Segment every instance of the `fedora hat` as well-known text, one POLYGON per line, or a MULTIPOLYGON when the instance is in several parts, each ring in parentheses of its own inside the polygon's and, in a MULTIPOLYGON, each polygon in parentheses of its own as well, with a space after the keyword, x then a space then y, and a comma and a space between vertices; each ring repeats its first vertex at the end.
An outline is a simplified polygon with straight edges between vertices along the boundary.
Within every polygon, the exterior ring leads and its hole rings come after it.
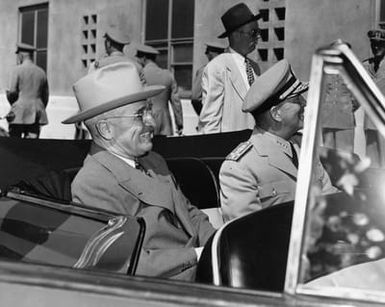
POLYGON ((165 87, 160 85, 156 85, 144 87, 141 82, 135 64, 128 62, 119 62, 102 67, 87 75, 76 82, 73 86, 74 93, 78 103, 80 112, 68 118, 61 123, 66 124, 70 124, 86 120, 108 111, 136 102, 141 101, 160 93, 165 87))
POLYGON ((252 112, 256 110, 262 112, 279 103, 289 98, 299 95, 308 90, 308 83, 298 80, 292 70, 290 65, 285 58, 274 65, 264 73, 258 77, 256 79, 250 88, 246 95, 245 100, 242 106, 242 112, 252 112))
POLYGON ((230 33, 234 31, 240 27, 252 21, 260 19, 262 17, 261 14, 254 15, 246 4, 240 3, 228 9, 222 16, 221 19, 225 29, 225 32, 218 36, 218 38, 223 38, 227 37, 230 33))
POLYGON ((125 45, 130 43, 130 41, 128 33, 125 31, 124 31, 117 26, 115 25, 109 25, 106 30, 104 37, 113 41, 120 44, 125 45))

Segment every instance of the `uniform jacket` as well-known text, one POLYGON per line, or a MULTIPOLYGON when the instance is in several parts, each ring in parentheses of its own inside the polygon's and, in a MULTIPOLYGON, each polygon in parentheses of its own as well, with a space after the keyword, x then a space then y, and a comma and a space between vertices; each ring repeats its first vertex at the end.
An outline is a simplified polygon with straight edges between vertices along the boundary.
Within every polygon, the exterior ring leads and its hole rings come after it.
MULTIPOLYGON (((248 88, 243 79, 239 68, 236 64, 231 53, 224 53, 219 55, 207 64, 203 72, 202 81, 203 94, 202 101, 203 106, 200 114, 198 126, 203 133, 215 133, 248 129, 253 129, 255 122, 251 114, 242 112, 242 105, 248 88)), ((257 75, 259 74, 259 68, 253 68, 257 75)), ((256 67, 255 61, 253 67, 256 67)))
POLYGON ((166 135, 172 135, 173 133, 171 118, 168 106, 170 101, 174 114, 177 129, 183 129, 183 115, 181 103, 177 92, 178 90, 176 82, 173 75, 170 71, 160 68, 155 62, 150 62, 143 67, 144 78, 146 81, 147 85, 163 85, 167 88, 156 96, 151 99, 153 105, 152 108, 154 118, 156 123, 155 134, 166 135))
POLYGON ((144 83, 143 70, 142 66, 135 60, 131 59, 122 52, 118 51, 113 51, 110 55, 106 55, 100 59, 91 63, 89 68, 88 73, 92 72, 96 69, 103 67, 107 65, 122 62, 128 62, 134 64, 143 83, 144 83))
POLYGON ((202 65, 196 72, 192 87, 191 101, 194 109, 198 115, 200 114, 202 107, 202 77, 204 69, 206 65, 202 65))
POLYGON ((148 170, 149 176, 139 170, 129 166, 126 162, 94 144, 81 169, 72 183, 72 189, 73 201, 86 205, 112 211, 124 215, 143 217, 146 223, 146 232, 137 270, 137 275, 156 276, 188 280, 194 280, 197 259, 194 247, 203 246, 214 231, 206 215, 191 204, 180 191, 163 158, 157 154, 153 152, 140 160, 141 165, 148 170))
MULTIPOLYGON (((294 200, 296 185, 297 173, 297 169, 291 160, 292 154, 289 142, 283 139, 258 128, 255 128, 248 142, 242 143, 229 155, 223 163, 220 170, 221 204, 225 220, 227 220, 277 204, 289 201, 294 200)), ((331 184, 330 179, 326 172, 319 162, 317 168, 316 175, 322 187, 323 193, 330 193, 338 191, 331 184)), ((297 157, 299 157, 299 148, 297 144, 293 144, 297 153, 297 157)))
POLYGON ((15 113, 15 119, 9 124, 31 124, 38 123, 42 125, 48 124, 47 115, 45 109, 48 102, 49 92, 47 79, 44 71, 30 60, 24 60, 22 64, 17 66, 13 72, 11 78, 10 88, 7 92, 7 98, 11 105, 11 112, 15 113))
MULTIPOLYGON (((377 71, 378 72, 375 72, 374 67, 374 63, 372 58, 371 58, 366 61, 365 60, 363 64, 367 71, 383 94, 385 95, 385 59, 382 60, 377 71)), ((364 122, 364 128, 370 130, 377 130, 374 125, 369 119, 367 115, 365 113, 364 122)))
POLYGON ((321 121, 323 124, 323 128, 338 129, 354 129, 355 125, 354 116, 354 111, 358 108, 359 104, 354 98, 351 92, 347 88, 340 75, 329 75, 327 79, 326 88, 326 97, 324 102, 321 106, 322 114, 321 121))

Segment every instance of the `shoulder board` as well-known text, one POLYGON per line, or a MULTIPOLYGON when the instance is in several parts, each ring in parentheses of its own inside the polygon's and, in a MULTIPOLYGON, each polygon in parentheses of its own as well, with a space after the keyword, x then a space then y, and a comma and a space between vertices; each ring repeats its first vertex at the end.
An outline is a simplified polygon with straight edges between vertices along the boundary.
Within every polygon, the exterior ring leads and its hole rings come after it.
POLYGON ((252 146, 253 146, 251 142, 247 141, 249 142, 244 142, 239 144, 226 158, 226 160, 230 160, 237 161, 246 153, 249 151, 252 146))

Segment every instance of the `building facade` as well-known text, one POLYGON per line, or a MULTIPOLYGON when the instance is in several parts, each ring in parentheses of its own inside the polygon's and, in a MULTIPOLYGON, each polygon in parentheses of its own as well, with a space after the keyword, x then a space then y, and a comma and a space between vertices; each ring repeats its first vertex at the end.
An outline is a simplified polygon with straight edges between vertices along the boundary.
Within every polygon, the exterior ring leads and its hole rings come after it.
MULTIPOLYGON (((50 98, 48 109, 50 124, 42 130, 42 137, 71 137, 73 128, 60 125, 61 120, 76 111, 76 104, 72 91, 72 84, 87 73, 90 63, 104 54, 103 36, 105 27, 109 24, 115 24, 128 32, 133 42, 140 42, 152 45, 160 51, 158 61, 160 65, 173 71, 179 85, 185 113, 186 135, 195 133, 196 117, 190 105, 189 100, 192 79, 196 69, 206 63, 204 42, 215 41, 223 29, 220 16, 230 7, 241 0, 52 0, 45 1, 35 0, 1 0, 0 5, 0 61, 2 68, 0 72, 0 117, 7 109, 8 105, 3 94, 8 85, 9 74, 15 64, 15 46, 18 41, 28 43, 36 46, 35 62, 46 70, 50 88, 50 98)), ((300 78, 308 80, 312 54, 315 49, 339 38, 351 43, 353 49, 359 58, 366 58, 371 54, 366 34, 368 29, 385 21, 385 0, 363 0, 244 0, 254 13, 260 12, 263 17, 260 21, 262 36, 255 50, 251 56, 260 63, 263 71, 282 58, 287 58, 300 78)), ((128 46, 125 51, 130 56, 134 56, 134 47, 128 46)), ((2 119, 0 125, 5 125, 2 119)))

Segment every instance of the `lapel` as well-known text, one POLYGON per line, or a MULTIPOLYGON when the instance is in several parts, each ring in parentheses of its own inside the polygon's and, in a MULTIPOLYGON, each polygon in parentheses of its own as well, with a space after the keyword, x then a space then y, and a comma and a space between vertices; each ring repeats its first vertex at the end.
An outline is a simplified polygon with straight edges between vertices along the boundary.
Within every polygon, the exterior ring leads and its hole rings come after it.
POLYGON ((167 209, 174 213, 174 203, 170 186, 169 181, 162 176, 158 176, 154 170, 149 170, 151 177, 136 169, 126 164, 125 162, 97 145, 93 145, 91 149, 90 153, 96 160, 110 171, 115 177, 120 185, 137 199, 146 204, 161 207, 167 209))
MULTIPOLYGON (((268 157, 269 164, 273 167, 278 169, 286 173, 295 178, 297 178, 297 169, 292 162, 285 152, 290 153, 290 149, 286 149, 284 142, 280 142, 280 138, 276 137, 261 130, 254 130, 250 140, 257 151, 259 155, 268 157)), ((299 158, 299 154, 297 150, 297 155, 299 158)))
POLYGON ((247 88, 245 83, 239 70, 239 68, 236 64, 231 54, 226 54, 228 55, 227 59, 228 59, 225 64, 226 68, 229 72, 229 77, 232 84, 234 88, 238 94, 241 98, 243 100, 246 95, 247 91, 247 88))

